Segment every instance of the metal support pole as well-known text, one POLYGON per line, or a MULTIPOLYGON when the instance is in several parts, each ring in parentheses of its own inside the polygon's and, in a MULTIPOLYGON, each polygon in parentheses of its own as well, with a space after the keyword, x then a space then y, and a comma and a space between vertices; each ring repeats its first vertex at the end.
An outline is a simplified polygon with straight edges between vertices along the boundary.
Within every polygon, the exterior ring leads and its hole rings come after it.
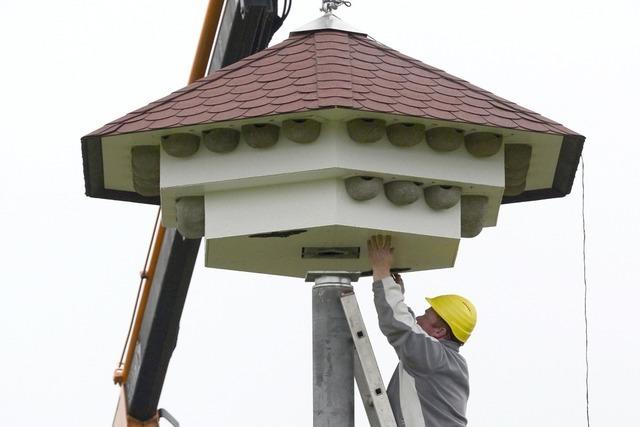
POLYGON ((354 348, 349 327, 340 301, 341 293, 354 290, 351 284, 353 279, 357 280, 359 274, 340 272, 317 272, 308 274, 306 280, 315 282, 312 288, 313 373, 313 427, 354 427, 354 348))

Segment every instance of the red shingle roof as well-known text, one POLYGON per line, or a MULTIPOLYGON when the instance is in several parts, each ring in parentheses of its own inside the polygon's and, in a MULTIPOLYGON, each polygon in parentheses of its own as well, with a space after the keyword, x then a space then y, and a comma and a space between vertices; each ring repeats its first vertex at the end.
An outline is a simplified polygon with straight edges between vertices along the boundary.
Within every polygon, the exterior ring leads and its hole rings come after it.
POLYGON ((360 34, 324 30, 294 35, 283 42, 244 59, 169 95, 108 124, 90 135, 103 136, 139 132, 271 115, 339 107, 369 112, 378 112, 470 123, 488 126, 564 135, 575 135, 572 131, 553 121, 435 68, 400 53, 360 34))

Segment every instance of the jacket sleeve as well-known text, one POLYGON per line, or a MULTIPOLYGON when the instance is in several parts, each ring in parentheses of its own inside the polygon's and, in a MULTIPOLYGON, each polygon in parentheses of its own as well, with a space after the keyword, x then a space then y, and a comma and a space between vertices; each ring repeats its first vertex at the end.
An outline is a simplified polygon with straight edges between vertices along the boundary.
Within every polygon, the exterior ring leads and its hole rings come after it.
POLYGON ((405 369, 412 374, 426 373, 435 369, 444 362, 445 353, 442 344, 436 339, 428 335, 416 322, 414 315, 406 304, 400 286, 390 277, 373 282, 374 302, 378 316, 379 325, 381 330, 395 350, 405 369))

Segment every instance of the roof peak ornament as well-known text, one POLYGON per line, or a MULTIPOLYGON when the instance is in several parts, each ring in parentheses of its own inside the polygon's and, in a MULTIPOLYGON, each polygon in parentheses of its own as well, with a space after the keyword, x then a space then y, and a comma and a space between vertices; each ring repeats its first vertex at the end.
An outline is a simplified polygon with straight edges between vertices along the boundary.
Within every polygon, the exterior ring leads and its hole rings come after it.
POLYGON ((337 10, 340 6, 344 5, 347 7, 351 7, 351 3, 350 1, 342 0, 323 0, 323 4, 320 10, 325 13, 328 14, 332 14, 334 10, 337 10))
MULTIPOLYGON (((291 35, 326 30, 331 30, 366 36, 368 35, 364 32, 352 27, 343 21, 336 15, 331 12, 330 8, 329 11, 320 17, 298 29, 292 32, 291 35)), ((333 4, 336 8, 335 3, 343 3, 350 6, 351 2, 339 1, 332 1, 324 0, 324 5, 333 4)))

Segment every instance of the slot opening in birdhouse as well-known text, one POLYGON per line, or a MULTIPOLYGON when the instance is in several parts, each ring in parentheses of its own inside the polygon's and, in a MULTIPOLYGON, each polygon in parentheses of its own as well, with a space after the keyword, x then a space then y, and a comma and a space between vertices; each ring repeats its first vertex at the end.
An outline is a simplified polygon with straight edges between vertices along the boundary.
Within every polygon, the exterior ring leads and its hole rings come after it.
POLYGON ((360 247, 303 247, 302 252, 302 259, 357 259, 360 255, 360 247))

